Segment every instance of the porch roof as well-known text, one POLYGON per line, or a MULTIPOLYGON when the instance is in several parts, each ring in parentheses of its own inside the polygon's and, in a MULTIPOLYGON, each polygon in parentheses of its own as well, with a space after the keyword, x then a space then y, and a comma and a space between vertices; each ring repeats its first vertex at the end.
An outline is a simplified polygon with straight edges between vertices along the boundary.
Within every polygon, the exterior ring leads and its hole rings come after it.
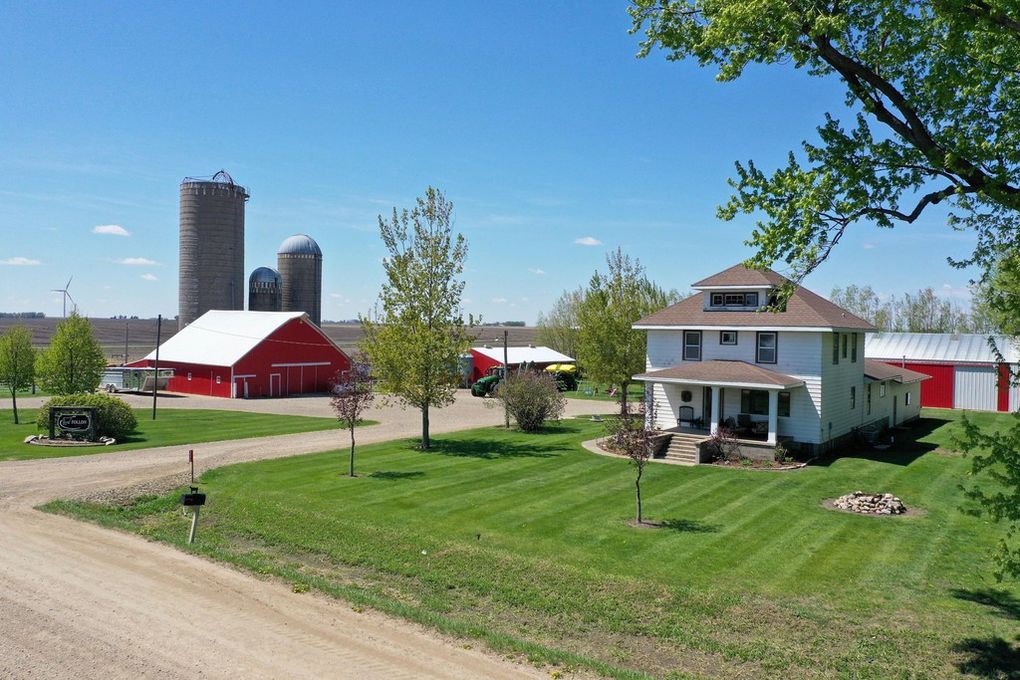
POLYGON ((709 360, 698 362, 691 362, 668 368, 636 375, 634 379, 638 381, 733 387, 767 389, 788 389, 805 385, 803 380, 742 361, 734 360, 709 360))

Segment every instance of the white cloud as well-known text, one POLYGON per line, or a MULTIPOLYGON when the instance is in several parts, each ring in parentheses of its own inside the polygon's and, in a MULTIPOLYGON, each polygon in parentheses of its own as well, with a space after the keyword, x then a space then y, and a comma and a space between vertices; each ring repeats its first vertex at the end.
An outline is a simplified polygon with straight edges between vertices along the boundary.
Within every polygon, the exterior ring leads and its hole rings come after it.
POLYGON ((150 259, 142 257, 131 257, 127 258, 123 258, 115 261, 115 263, 132 266, 149 266, 158 265, 159 263, 150 259))
POLYGON ((0 260, 0 264, 4 265, 21 266, 33 266, 42 264, 40 260, 18 256, 16 256, 4 260, 0 260))
POLYGON ((540 268, 529 268, 529 270, 528 271, 536 275, 545 275, 546 273, 545 271, 540 268))
POLYGON ((154 274, 150 273, 146 273, 142 275, 141 274, 140 278, 147 281, 157 281, 158 279, 154 274))
POLYGON ((575 244, 586 246, 595 246, 602 245, 602 241, 598 239, 591 236, 585 236, 574 240, 575 244))
POLYGON ((492 298, 492 303, 497 304, 504 304, 508 301, 507 298, 501 297, 494 297, 496 298, 492 298))
POLYGON ((120 225, 112 225, 98 225, 93 228, 92 233, 97 234, 113 235, 126 237, 131 235, 130 233, 120 225))
POLYGON ((863 244, 863 249, 868 250, 876 248, 876 244, 868 242, 863 244))

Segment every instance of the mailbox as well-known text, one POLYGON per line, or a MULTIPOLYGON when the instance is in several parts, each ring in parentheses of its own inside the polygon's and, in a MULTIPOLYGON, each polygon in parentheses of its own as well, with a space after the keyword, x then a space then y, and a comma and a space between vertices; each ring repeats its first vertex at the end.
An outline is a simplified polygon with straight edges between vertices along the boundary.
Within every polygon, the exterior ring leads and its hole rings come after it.
POLYGON ((193 507, 205 505, 206 494, 198 492, 198 487, 190 487, 191 491, 188 493, 181 494, 181 502, 184 507, 193 507))

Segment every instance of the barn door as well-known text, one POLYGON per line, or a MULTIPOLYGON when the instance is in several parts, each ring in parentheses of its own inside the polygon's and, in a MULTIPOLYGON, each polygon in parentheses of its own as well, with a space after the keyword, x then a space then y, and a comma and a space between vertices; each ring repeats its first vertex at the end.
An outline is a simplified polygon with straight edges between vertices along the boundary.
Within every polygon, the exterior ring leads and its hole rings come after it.
POLYGON ((276 397, 280 396, 281 374, 279 373, 273 373, 268 377, 270 378, 269 385, 269 397, 276 397))

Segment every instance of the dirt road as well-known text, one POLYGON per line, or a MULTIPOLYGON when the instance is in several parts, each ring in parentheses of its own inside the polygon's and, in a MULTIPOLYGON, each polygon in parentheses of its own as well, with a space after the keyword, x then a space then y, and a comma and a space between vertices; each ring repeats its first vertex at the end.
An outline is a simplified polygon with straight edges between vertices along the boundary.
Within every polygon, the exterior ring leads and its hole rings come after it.
MULTIPOLYGON (((282 584, 260 580, 234 569, 129 535, 33 510, 34 506, 55 498, 90 495, 109 489, 158 483, 180 473, 189 445, 91 456, 0 463, 0 678, 270 677, 275 678, 486 678, 549 677, 545 672, 471 649, 412 624, 371 612, 358 613, 342 603, 313 593, 295 594, 282 584)), ((304 434, 194 445, 200 470, 241 461, 320 451, 345 446, 346 440, 337 430, 304 434)), ((434 413, 431 426, 435 433, 499 423, 502 411, 485 408, 479 400, 461 396, 457 405, 434 413)), ((382 423, 359 431, 359 444, 416 435, 420 426, 418 412, 382 407, 370 417, 382 423)), ((570 401, 567 414, 610 412, 612 403, 570 401)), ((318 408, 312 400, 279 400, 284 411, 304 402, 305 413, 318 408)))

